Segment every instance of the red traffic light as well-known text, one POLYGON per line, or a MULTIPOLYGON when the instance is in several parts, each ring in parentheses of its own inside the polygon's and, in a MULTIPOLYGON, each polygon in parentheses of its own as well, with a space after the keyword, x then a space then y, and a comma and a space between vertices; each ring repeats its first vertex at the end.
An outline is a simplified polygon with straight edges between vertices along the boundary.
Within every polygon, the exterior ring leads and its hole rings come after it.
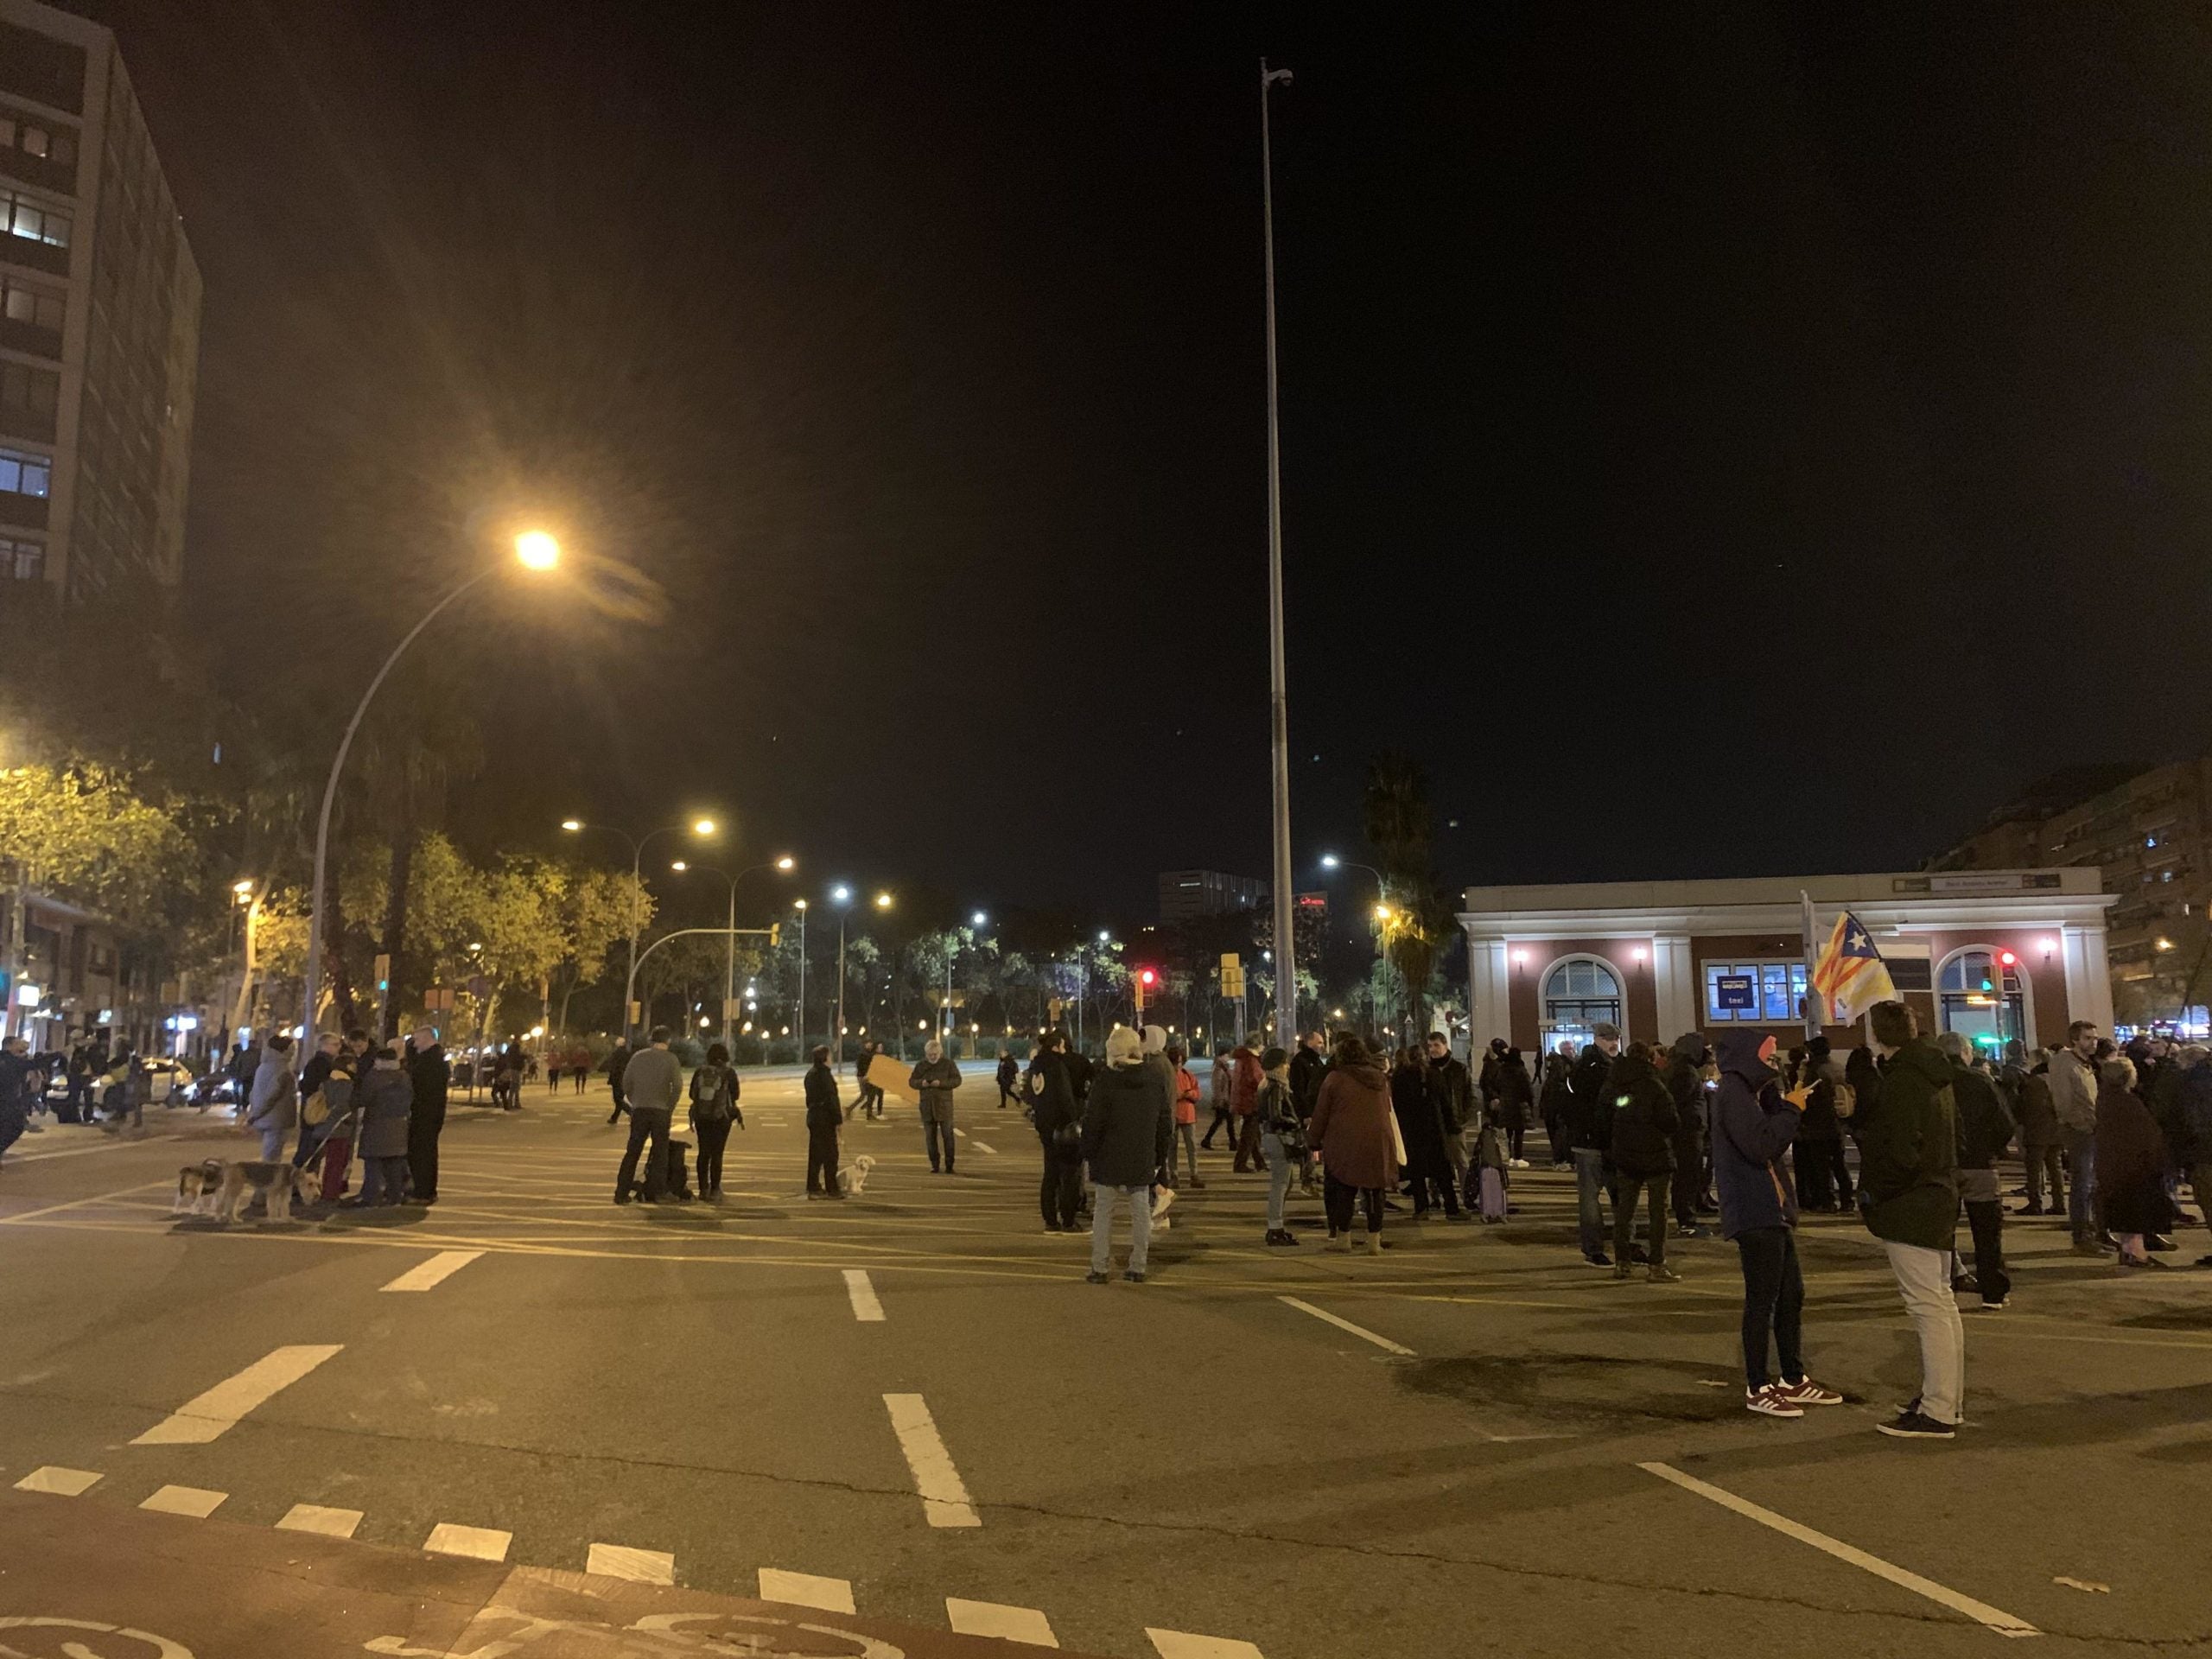
POLYGON ((2008 949, 1999 952, 1999 960, 2001 965, 2008 969, 2016 966, 2018 959, 2014 952, 2008 949))
POLYGON ((1138 969, 1138 978, 1142 984, 1149 988, 1157 982, 1158 976, 1154 969, 1147 967, 1138 969))

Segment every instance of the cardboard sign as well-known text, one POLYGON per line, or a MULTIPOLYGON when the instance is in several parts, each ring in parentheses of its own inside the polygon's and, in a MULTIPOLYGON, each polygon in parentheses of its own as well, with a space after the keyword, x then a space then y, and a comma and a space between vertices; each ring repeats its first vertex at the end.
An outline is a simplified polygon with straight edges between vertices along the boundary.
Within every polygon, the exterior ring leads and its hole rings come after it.
POLYGON ((918 1106, 918 1093, 909 1085, 912 1064, 881 1052, 872 1057, 868 1075, 868 1083, 890 1095, 918 1106))

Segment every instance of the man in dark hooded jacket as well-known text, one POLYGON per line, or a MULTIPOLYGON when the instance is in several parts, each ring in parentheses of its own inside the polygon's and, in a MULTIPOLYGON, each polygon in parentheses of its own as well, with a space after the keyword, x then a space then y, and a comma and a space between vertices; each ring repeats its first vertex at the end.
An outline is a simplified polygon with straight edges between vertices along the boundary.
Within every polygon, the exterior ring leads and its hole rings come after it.
POLYGON ((1586 1261, 1595 1266, 1612 1265, 1604 1249, 1605 1235, 1600 1196, 1610 1185, 1609 1147, 1612 1100, 1607 1084, 1613 1065, 1621 1050, 1618 1027, 1602 1021, 1593 1028, 1593 1042, 1578 1056, 1569 1074, 1568 1128, 1577 1179, 1579 1242, 1586 1261))
POLYGON ((1950 1063, 1956 1110, 1957 1164, 1961 1200, 1972 1236, 1976 1268, 1971 1280, 1955 1277, 1954 1291, 1975 1289, 1985 1310, 2002 1310, 2012 1284, 2003 1262, 2002 1208, 1995 1163, 2012 1141, 2015 1128, 1992 1077, 1973 1066, 1972 1046, 1963 1033, 1946 1031, 1936 1039, 1936 1046, 1950 1063))
POLYGON ((1675 1143, 1680 1127, 1672 1094, 1654 1068, 1644 1044, 1631 1044, 1611 1065, 1608 1085, 1613 1095, 1610 1147, 1616 1178, 1614 1191, 1615 1277, 1624 1279, 1631 1275, 1632 1233, 1639 1200, 1648 1193, 1649 1214, 1649 1280, 1653 1282, 1677 1282, 1681 1276, 1665 1265, 1666 1205, 1675 1160, 1675 1143))
POLYGON ((451 1069, 434 1029, 426 1027, 416 1029, 408 1040, 404 1064, 412 1088, 408 1130, 408 1159, 410 1184, 416 1202, 428 1205, 437 1201, 439 1143, 448 1103, 451 1069))
POLYGON ((1701 1033, 1689 1032, 1676 1039, 1669 1051, 1663 1078, 1674 1105, 1677 1124, 1673 1146, 1675 1158, 1671 1198, 1678 1236, 1691 1238, 1708 1236, 1699 1219, 1699 1208, 1707 1191, 1707 1172, 1710 1162, 1707 1102, 1702 1071, 1708 1049, 1701 1033))
POLYGON ((1962 1325, 1952 1288, 1950 1268, 1958 1211, 1956 1101, 1950 1063, 1919 1035, 1916 1018, 1902 1001, 1876 1003, 1869 1014, 1872 1043, 1882 1062, 1880 1082, 1871 1103, 1862 1096, 1849 1122, 1861 1160, 1860 1201, 1867 1229, 1882 1243, 1916 1332, 1922 1353, 1923 1379, 1919 1397, 1894 1420, 1878 1426, 1883 1433, 1903 1438, 1953 1439, 1963 1410, 1965 1346, 1962 1325))

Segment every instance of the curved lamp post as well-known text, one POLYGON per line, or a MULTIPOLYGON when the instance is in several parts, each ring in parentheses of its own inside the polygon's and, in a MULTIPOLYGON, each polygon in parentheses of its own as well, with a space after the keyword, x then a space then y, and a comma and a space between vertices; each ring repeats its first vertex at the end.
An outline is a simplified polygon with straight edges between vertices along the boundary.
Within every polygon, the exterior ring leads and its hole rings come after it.
MULTIPOLYGON (((307 1045, 314 1040, 321 984, 323 942, 323 902, 327 891, 328 838, 336 790, 351 744, 377 692, 404 652, 441 613, 502 568, 497 564, 488 564, 445 594, 396 645, 369 684, 346 728, 334 760, 321 805, 315 853, 307 956, 303 976, 302 1030, 307 1045)), ((557 539, 543 531, 530 530, 515 537, 515 558, 524 569, 535 572, 552 571, 559 563, 560 550, 557 539)))
POLYGON ((667 824, 646 831, 642 836, 633 837, 620 828, 571 818, 562 821, 561 829, 569 834, 596 832, 616 835, 632 852, 632 925, 629 936, 628 971, 626 979, 622 1028, 626 1043, 633 1038, 633 1025, 630 1011, 633 999, 639 960, 638 942, 641 924, 639 896, 642 891, 642 855, 646 845, 657 836, 689 832, 702 839, 715 836, 720 828, 713 819, 702 817, 687 824, 667 824))
POLYGON ((715 867, 692 864, 683 860, 674 861, 670 868, 678 874, 691 870, 721 876, 728 886, 728 949, 721 1027, 724 1048, 733 1052, 734 1038, 729 1006, 734 1000, 734 943, 737 933, 735 899, 738 885, 748 875, 770 869, 788 873, 796 868, 796 860, 788 854, 772 861, 747 868, 733 875, 715 867))

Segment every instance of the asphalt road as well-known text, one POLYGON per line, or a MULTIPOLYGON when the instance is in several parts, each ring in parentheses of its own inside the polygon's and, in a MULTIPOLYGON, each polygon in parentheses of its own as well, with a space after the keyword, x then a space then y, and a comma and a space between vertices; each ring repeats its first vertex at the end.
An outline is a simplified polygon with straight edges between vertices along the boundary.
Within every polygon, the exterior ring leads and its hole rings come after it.
POLYGON ((1968 1317, 1968 1427, 1953 1445, 1898 1444, 1872 1432, 1917 1380, 1913 1341, 1878 1256, 1851 1219, 1808 1220, 1808 1360, 1852 1404, 1784 1424, 1741 1412, 1734 1252, 1717 1241, 1670 1244, 1683 1284, 1620 1283, 1579 1262, 1566 1177, 1524 1173, 1503 1228, 1390 1220, 1382 1260, 1262 1248, 1263 1181, 1209 1154, 1207 1189, 1179 1199, 1146 1285, 1086 1286, 1084 1244, 1039 1228, 1035 1136, 980 1075, 964 1090, 959 1173, 931 1175, 911 1107, 845 1131, 846 1152, 878 1159, 864 1196, 842 1205, 806 1203, 797 1081, 749 1080, 721 1205, 614 1207, 606 1095, 531 1092, 520 1114, 454 1109, 437 1207, 226 1229, 169 1215, 177 1166, 249 1146, 218 1119, 157 1112, 138 1141, 60 1126, 17 1143, 0 1179, 0 1647, 45 1658, 331 1654, 1007 1654, 995 1633, 1117 1659, 1440 1659, 1468 1654, 1979 1655, 2024 1626, 2044 1649, 2107 1654, 2211 1643, 2212 1273, 2129 1276, 2072 1255, 2055 1224, 2014 1223, 2012 1308, 1968 1317))

